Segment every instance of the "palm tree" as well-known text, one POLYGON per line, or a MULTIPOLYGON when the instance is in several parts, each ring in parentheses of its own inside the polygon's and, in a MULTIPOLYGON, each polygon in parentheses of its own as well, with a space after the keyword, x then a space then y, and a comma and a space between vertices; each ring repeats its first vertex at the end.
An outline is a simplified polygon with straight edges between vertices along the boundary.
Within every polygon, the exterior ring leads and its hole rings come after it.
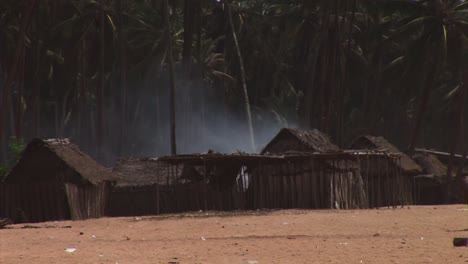
MULTIPOLYGON (((180 0, 169 2, 158 0, 130 1, 50 1, 22 1, 0 0, 0 75, 8 84, 1 90, 0 133, 4 144, 7 136, 28 137, 39 134, 75 137, 88 151, 97 145, 114 150, 124 155, 140 131, 133 128, 136 123, 150 123, 149 128, 162 128, 166 106, 161 107, 165 91, 151 83, 168 62, 168 68, 190 64, 202 69, 203 81, 211 85, 223 107, 236 110, 236 117, 247 115, 250 137, 257 131, 262 118, 267 115, 283 124, 297 118, 304 127, 318 127, 329 133, 341 144, 358 133, 382 134, 393 140, 401 138, 413 149, 422 135, 437 147, 446 147, 455 152, 459 142, 464 142, 464 86, 462 82, 462 50, 466 49, 467 17, 467 2, 452 0, 329 1, 321 0, 250 0, 226 1, 180 0), (146 91, 151 93, 151 105, 156 111, 146 116, 141 109, 146 91), (446 132, 437 127, 454 126, 452 145, 438 135, 446 132), (118 135, 104 138, 105 130, 120 125, 118 135), (119 118, 109 119, 106 104, 119 111, 119 118), (25 26, 26 14, 31 6, 35 9, 25 26), (169 26, 164 18, 169 4, 170 8, 169 26), (155 116, 155 122, 139 122, 155 116), (414 120, 416 125, 410 129, 408 124, 414 120), (427 128, 431 128, 430 133, 421 133, 427 128)), ((187 103, 180 108, 182 119, 190 121, 190 112, 198 106, 190 96, 184 96, 187 103)), ((166 142, 164 129, 158 136, 158 143, 166 142)), ((202 98, 199 104, 208 105, 208 99, 202 98)), ((204 105, 203 119, 209 108, 204 105)))
MULTIPOLYGON (((416 120, 409 147, 410 152, 414 151, 415 146, 420 135, 431 96, 437 86, 437 81, 444 69, 450 69, 459 87, 464 87, 463 82, 463 52, 465 48, 464 40, 468 35, 468 25, 467 20, 468 2, 451 0, 433 0, 429 1, 391 1, 401 10, 409 11, 401 17, 398 33, 409 34, 415 36, 405 57, 408 67, 408 73, 414 73, 416 68, 420 72, 417 79, 422 90, 416 120)), ((453 155, 458 141, 462 147, 464 153, 464 105, 466 101, 465 89, 459 89, 458 119, 455 119, 453 143, 450 151, 452 157, 449 163, 447 173, 447 199, 450 192, 452 177, 453 155)), ((461 163, 458 175, 461 175, 463 163, 461 163)))
POLYGON ((460 54, 448 57, 449 52, 447 47, 458 47, 455 51, 459 53, 462 49, 459 44, 454 43, 464 37, 467 32, 466 14, 468 7, 468 3, 452 0, 439 0, 421 1, 400 0, 396 1, 391 1, 390 5, 404 11, 399 22, 398 34, 410 34, 414 40, 409 44, 415 48, 408 51, 418 51, 415 53, 407 53, 404 58, 408 64, 409 70, 415 70, 410 67, 417 67, 420 74, 419 78, 422 92, 414 128, 411 138, 409 149, 413 152, 420 133, 430 97, 433 90, 437 76, 442 70, 443 66, 448 64, 455 65, 454 61, 448 60, 448 58, 459 58, 460 54))
MULTIPOLYGON (((5 137, 7 134, 7 115, 10 111, 10 105, 12 97, 12 93, 11 91, 14 81, 18 79, 24 72, 20 74, 20 64, 25 52, 26 46, 25 42, 26 38, 25 34, 28 27, 31 22, 31 18, 35 7, 36 7, 36 0, 29 0, 27 4, 25 5, 23 13, 22 12, 21 22, 18 34, 16 44, 15 56, 11 63, 7 77, 4 91, 2 97, 2 101, 0 109, 0 145, 7 146, 7 143, 5 137)), ((0 150, 0 160, 6 160, 6 150, 0 150)), ((20 126, 19 122, 17 122, 16 126, 20 126)), ((17 137, 21 136, 17 134, 17 137)))
POLYGON ((175 100, 176 102, 175 94, 176 88, 175 84, 174 63, 172 51, 172 28, 170 22, 170 16, 168 0, 164 0, 163 4, 164 8, 164 17, 166 36, 167 40, 166 43, 168 43, 167 50, 167 57, 169 65, 170 85, 170 131, 171 153, 172 155, 176 155, 177 151, 176 142, 176 109, 175 100))
POLYGON ((235 27, 233 21, 232 8, 230 3, 227 3, 226 6, 228 14, 228 17, 230 28, 234 42, 238 59, 239 59, 240 75, 244 100, 245 109, 247 117, 247 121, 248 125, 250 140, 252 151, 256 151, 255 142, 253 128, 252 120, 252 116, 250 106, 250 102, 246 83, 246 79, 243 58, 240 49, 238 40, 235 27))

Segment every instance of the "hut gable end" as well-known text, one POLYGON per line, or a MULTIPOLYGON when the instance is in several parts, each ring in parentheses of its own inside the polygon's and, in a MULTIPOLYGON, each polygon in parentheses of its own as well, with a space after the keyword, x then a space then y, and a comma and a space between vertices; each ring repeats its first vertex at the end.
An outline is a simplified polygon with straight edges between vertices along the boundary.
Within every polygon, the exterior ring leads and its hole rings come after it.
POLYGON ((412 159, 407 155, 403 153, 395 146, 382 137, 371 136, 369 135, 366 135, 359 137, 351 144, 350 149, 369 150, 373 150, 382 151, 390 153, 400 154, 401 156, 399 167, 407 174, 419 174, 422 172, 422 168, 412 159))
POLYGON ((423 171, 426 175, 428 175, 436 177, 442 177, 446 175, 447 175, 447 167, 435 156, 431 154, 418 154, 420 153, 413 155, 413 159, 422 167, 423 171))
POLYGON ((115 180, 110 171, 100 165, 88 155, 84 153, 67 139, 50 139, 46 140, 40 139, 33 139, 26 147, 21 154, 17 162, 11 170, 6 176, 4 181, 7 183, 14 183, 32 181, 44 181, 67 182, 78 184, 83 184, 87 183, 96 184, 107 181, 115 180))
POLYGON ((268 153, 273 154, 278 154, 290 152, 318 152, 322 153, 333 152, 338 152, 341 150, 337 146, 332 143, 328 137, 328 136, 316 129, 310 130, 306 130, 287 128, 283 128, 264 148, 261 153, 264 154, 268 153))

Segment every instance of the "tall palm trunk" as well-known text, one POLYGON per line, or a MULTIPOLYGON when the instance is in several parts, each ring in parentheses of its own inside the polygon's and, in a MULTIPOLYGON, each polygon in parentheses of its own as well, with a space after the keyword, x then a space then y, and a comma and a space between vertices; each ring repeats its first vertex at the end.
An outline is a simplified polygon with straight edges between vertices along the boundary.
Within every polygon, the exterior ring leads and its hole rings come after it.
POLYGON ((0 161, 5 160, 7 155, 6 150, 7 143, 6 138, 8 126, 8 117, 7 115, 10 111, 10 105, 12 97, 12 87, 13 83, 17 77, 18 72, 21 59, 21 55, 25 46, 25 38, 24 34, 28 26, 36 4, 36 0, 30 0, 25 6, 20 27, 16 44, 16 50, 14 58, 12 64, 9 68, 6 84, 2 98, 2 103, 0 106, 0 161))
POLYGON ((88 116, 86 112, 87 107, 86 106, 88 101, 87 98, 87 67, 86 52, 87 48, 86 43, 86 35, 83 35, 81 42, 81 51, 80 70, 81 74, 80 93, 79 105, 78 124, 79 137, 82 143, 87 147, 90 145, 89 139, 89 121, 88 116))
MULTIPOLYGON (((465 71, 463 74, 463 81, 462 92, 460 98, 459 129, 459 137, 460 139, 458 143, 460 147, 461 157, 459 161, 459 164, 456 176, 456 180, 457 184, 455 185, 458 189, 453 191, 458 195, 462 195, 464 181, 463 183, 464 169, 465 165, 468 154, 468 150, 466 145, 465 130, 465 123, 464 125, 465 117, 466 99, 468 91, 468 73, 465 71)), ((457 197, 460 201, 464 198, 460 197, 457 197)))
MULTIPOLYGON (((458 110, 458 118, 455 118, 454 132, 453 134, 450 151, 450 156, 447 169, 446 182, 446 196, 445 198, 446 202, 450 202, 450 194, 453 193, 453 182, 452 173, 454 165, 455 153, 457 150, 457 146, 459 146, 459 150, 462 156, 459 161, 459 166, 456 174, 457 178, 457 181, 461 181, 462 179, 465 162, 467 153, 466 152, 465 136, 464 117, 465 107, 468 90, 468 73, 463 70, 465 64, 463 59, 464 55, 463 48, 465 44, 465 40, 461 35, 457 35, 456 47, 457 52, 457 56, 454 57, 456 61, 452 61, 453 64, 458 71, 458 75, 461 85, 456 110, 458 110)), ((464 183, 459 182, 461 186, 464 183)))
POLYGON ((250 140, 252 151, 256 151, 255 142, 253 128, 252 117, 251 115, 250 102, 246 83, 246 79, 244 66, 243 59, 241 54, 239 45, 236 32, 233 21, 232 14, 232 9, 229 3, 226 5, 228 13, 228 17, 231 30, 236 50, 239 61, 242 87, 243 94, 244 98, 244 102, 248 125, 250 140))
POLYGON ((198 0, 197 2, 196 9, 196 14, 197 12, 196 19, 196 33, 197 37, 196 42, 196 55, 197 61, 200 61, 201 46, 202 38, 202 18, 203 14, 202 5, 202 0, 198 0))
POLYGON ((15 136, 16 140, 20 140, 22 137, 22 129, 23 107, 23 95, 24 89, 25 67, 25 61, 26 57, 25 55, 26 51, 24 46, 22 49, 21 60, 18 73, 17 92, 16 118, 15 127, 15 136))
POLYGON ((33 106, 32 121, 33 133, 33 137, 39 137, 40 131, 40 82, 41 48, 41 42, 37 38, 35 47, 36 49, 35 53, 36 57, 35 60, 34 79, 32 95, 33 106))
POLYGON ((422 97, 418 111, 416 122, 413 132, 409 148, 409 153, 413 153, 419 136, 422 128, 423 121, 425 117, 428 102, 429 102, 432 89, 434 85, 434 76, 436 72, 435 66, 429 66, 431 68, 427 75, 426 75, 424 84, 422 97))
POLYGON ((105 88, 105 9, 104 11, 105 0, 100 1, 101 6, 100 23, 100 34, 99 39, 100 55, 99 82, 96 93, 96 110, 97 108, 96 117, 96 138, 97 156, 102 160, 103 129, 103 92, 105 88))
MULTIPOLYGON (((465 126, 464 121, 465 117, 464 112, 465 114, 466 94, 466 88, 463 88, 463 91, 460 100, 462 101, 460 109, 459 120, 459 133, 460 137, 459 139, 460 153, 462 157, 459 161, 459 166, 457 172, 457 178, 463 177, 462 176, 465 163, 466 150, 465 133, 465 126)), ((463 84, 463 86, 467 86, 467 84, 463 84)))
POLYGON ((457 118, 455 118, 454 132, 452 138, 450 149, 450 154, 448 162, 446 177, 446 191, 445 202, 449 203, 451 198, 450 194, 455 193, 453 192, 454 184, 452 175, 454 175, 454 170, 456 173, 457 181, 462 179, 465 162, 467 153, 466 152, 467 150, 465 145, 464 126, 465 110, 466 98, 468 90, 468 74, 464 73, 463 80, 463 85, 460 89, 460 93, 458 99, 457 107, 458 113, 457 118), (458 168, 456 167, 456 163, 455 154, 457 151, 458 146, 458 150, 462 156, 458 161, 458 168))
POLYGON ((163 0, 164 11, 165 15, 164 14, 164 19, 166 30, 167 46, 168 44, 167 51, 167 57, 169 65, 170 90, 170 133, 171 151, 171 155, 177 155, 176 136, 176 114, 175 93, 176 87, 175 83, 174 64, 172 52, 172 33, 171 29, 170 20, 169 21, 170 16, 168 0, 163 0))
POLYGON ((196 9, 199 0, 185 0, 184 3, 184 38, 182 54, 182 60, 185 65, 187 65, 191 62, 192 52, 192 46, 194 33, 196 9))
POLYGON ((118 33, 118 54, 119 60, 120 82, 120 132, 120 136, 118 144, 118 153, 123 156, 126 146, 126 139, 127 117, 126 119, 127 111, 127 65, 126 42, 126 35, 123 27, 124 25, 123 17, 122 13, 126 6, 125 0, 116 0, 117 19, 118 25, 117 27, 118 33))
POLYGON ((460 141, 459 143, 461 151, 462 156, 460 160, 458 170, 456 176, 457 188, 456 193, 462 197, 457 197, 461 202, 463 199, 463 189, 465 184, 466 184, 463 180, 464 169, 466 161, 468 154, 468 150, 466 142, 465 133, 465 113, 467 100, 466 100, 468 92, 468 70, 464 70, 465 62, 463 59, 465 54, 464 49, 466 41, 464 37, 460 35, 457 35, 458 38, 459 50, 458 67, 460 75, 460 79, 462 83, 460 101, 459 125, 460 127, 460 141))

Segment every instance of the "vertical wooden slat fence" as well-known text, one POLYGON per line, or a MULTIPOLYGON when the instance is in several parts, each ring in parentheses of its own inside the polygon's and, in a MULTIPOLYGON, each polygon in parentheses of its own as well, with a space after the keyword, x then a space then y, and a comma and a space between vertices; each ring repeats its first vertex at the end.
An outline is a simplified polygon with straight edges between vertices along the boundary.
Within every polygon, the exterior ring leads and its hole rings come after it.
POLYGON ((71 220, 81 220, 91 218, 96 218, 101 217, 106 215, 109 194, 110 188, 109 184, 105 183, 101 183, 96 185, 78 186, 73 184, 65 183, 65 190, 67 197, 70 210, 71 220))
POLYGON ((16 222, 39 222, 68 219, 69 213, 63 185, 52 182, 33 182, 25 184, 0 184, 0 216, 9 218, 16 222))
MULTIPOLYGON (((167 158, 164 162, 170 165, 162 171, 167 171, 165 185, 155 185, 147 188, 155 199, 146 201, 156 205, 140 213, 145 214, 174 213, 188 211, 211 210, 272 209, 302 208, 307 209, 324 209, 328 208, 351 209, 401 205, 408 202, 408 191, 406 182, 397 165, 398 158, 382 153, 342 153, 335 156, 308 154, 291 157, 286 156, 272 160, 263 159, 256 163, 251 161, 247 164, 242 162, 225 159, 221 162, 204 160, 205 156, 196 156, 184 163, 184 157, 167 158), (223 188, 217 185, 217 181, 232 177, 232 171, 226 171, 223 166, 229 166, 235 168, 249 168, 248 183, 248 190, 237 187, 233 181, 232 186, 223 188), (201 179, 186 183, 176 183, 181 171, 179 167, 192 166, 200 175, 201 179)), ((131 215, 129 212, 120 215, 131 215)))

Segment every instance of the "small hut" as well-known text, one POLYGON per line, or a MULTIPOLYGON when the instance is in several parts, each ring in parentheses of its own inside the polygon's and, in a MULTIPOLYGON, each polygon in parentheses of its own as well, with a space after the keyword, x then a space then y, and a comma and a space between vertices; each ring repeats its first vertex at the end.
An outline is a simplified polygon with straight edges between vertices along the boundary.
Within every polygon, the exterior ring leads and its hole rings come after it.
POLYGON ((371 150, 389 153, 395 153, 400 155, 400 160, 398 166, 402 171, 404 175, 413 176, 418 175, 422 173, 422 168, 412 159, 407 155, 400 151, 399 149, 384 138, 379 136, 379 137, 367 135, 359 137, 351 144, 350 149, 367 150, 371 150))
POLYGON ((444 187, 444 183, 446 182, 447 168, 437 157, 431 154, 423 153, 418 153, 413 155, 413 159, 422 167, 423 171, 422 175, 415 176, 414 181, 414 188, 413 192, 414 196, 414 202, 417 204, 424 204, 428 205, 433 204, 440 204, 444 202, 446 191, 444 187))
POLYGON ((187 187, 187 184, 200 178, 197 172, 191 167, 185 166, 171 166, 168 164, 160 161, 156 158, 131 158, 129 159, 122 159, 113 167, 113 172, 117 180, 110 197, 109 212, 110 216, 123 216, 152 215, 156 214, 183 211, 182 204, 189 201, 183 201, 183 195, 180 193, 175 193, 184 186, 187 187))
POLYGON ((5 178, 0 187, 0 214, 17 222, 38 222, 56 220, 94 218, 104 216, 106 212, 110 185, 114 179, 110 171, 100 165, 67 139, 33 139, 25 148, 17 162, 5 178))
POLYGON ((367 207, 366 198, 362 188, 362 182, 358 165, 354 160, 354 156, 345 153, 337 146, 331 142, 328 136, 316 129, 310 130, 284 128, 262 149, 262 154, 285 155, 285 162, 271 165, 258 172, 262 176, 253 179, 259 181, 251 185, 258 188, 263 184, 270 183, 273 187, 267 192, 280 193, 271 205, 264 205, 262 198, 256 202, 258 207, 263 206, 285 208, 339 208, 346 209, 367 207))
POLYGON ((371 151, 381 153, 388 155, 398 155, 400 159, 395 159, 390 163, 378 157, 372 156, 360 159, 361 170, 364 180, 366 186, 369 190, 369 200, 372 207, 387 206, 395 194, 389 191, 389 187, 393 186, 394 188, 400 190, 398 196, 405 200, 401 203, 413 203, 412 198, 412 186, 414 177, 422 173, 422 168, 413 160, 407 155, 403 153, 395 146, 382 137, 378 137, 365 135, 357 138, 351 145, 349 149, 371 151), (401 175, 404 176, 396 181, 391 175, 401 175))

